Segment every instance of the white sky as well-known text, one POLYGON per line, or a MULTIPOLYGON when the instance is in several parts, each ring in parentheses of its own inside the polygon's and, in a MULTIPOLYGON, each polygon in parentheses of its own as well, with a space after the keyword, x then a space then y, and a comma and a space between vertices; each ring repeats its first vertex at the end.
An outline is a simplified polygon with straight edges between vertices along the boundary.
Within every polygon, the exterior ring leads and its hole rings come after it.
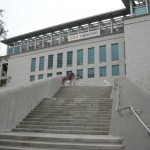
MULTIPOLYGON (((5 28, 9 31, 7 37, 8 38, 19 35, 37 30, 55 25, 75 20, 95 15, 124 8, 124 6, 121 0, 41 0, 0 0, 0 9, 4 9, 5 11, 3 14, 3 18, 2 18, 5 23, 5 28)), ((6 46, 0 44, 0 55, 5 55, 6 53, 6 46)))

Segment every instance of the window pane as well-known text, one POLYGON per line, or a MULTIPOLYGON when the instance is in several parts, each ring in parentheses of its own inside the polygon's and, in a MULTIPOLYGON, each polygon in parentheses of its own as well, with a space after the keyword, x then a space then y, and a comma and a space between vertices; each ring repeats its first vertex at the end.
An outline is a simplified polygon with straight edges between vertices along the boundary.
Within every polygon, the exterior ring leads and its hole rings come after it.
POLYGON ((88 51, 88 64, 93 64, 94 62, 94 48, 89 48, 88 51))
POLYGON ((31 72, 34 72, 36 67, 36 58, 32 58, 31 63, 31 72))
POLYGON ((112 75, 119 75, 119 65, 113 65, 112 68, 112 75))
POLYGON ((40 74, 39 76, 38 74, 38 78, 39 80, 43 79, 43 74, 40 74))
POLYGON ((79 69, 81 70, 77 70, 77 78, 83 78, 83 69, 79 69))
POLYGON ((63 55, 63 53, 59 53, 58 55, 57 53, 57 68, 62 68, 63 55))
POLYGON ((100 67, 100 75, 101 77, 105 77, 107 74, 107 69, 106 71, 107 67, 105 65, 104 67, 100 67))
POLYGON ((88 78, 93 78, 94 76, 94 68, 88 68, 88 78))
POLYGON ((30 82, 35 81, 35 75, 31 75, 30 78, 30 82))
POLYGON ((73 52, 71 51, 69 52, 67 52, 67 66, 69 66, 67 67, 72 66, 73 54, 73 52))
POLYGON ((42 56, 41 58, 40 56, 39 65, 39 71, 45 70, 44 69, 44 56, 42 56))
POLYGON ((55 74, 59 75, 62 75, 62 72, 58 72, 55 74))
POLYGON ((18 47, 14 47, 14 54, 16 54, 20 53, 20 46, 16 46, 18 47))
POLYGON ((99 51, 99 53, 100 57, 99 55, 100 61, 101 62, 106 62, 106 45, 104 46, 100 46, 99 51))
POLYGON ((52 69, 53 67, 53 55, 49 55, 48 58, 48 69, 52 69))
POLYGON ((12 55, 13 53, 13 48, 8 48, 8 52, 7 53, 8 55, 12 55))
POLYGON ((83 65, 83 49, 79 50, 77 52, 77 65, 83 65))
POLYGON ((66 71, 66 76, 69 77, 71 75, 72 71, 66 71))
POLYGON ((52 77, 52 73, 48 73, 47 76, 48 77, 52 77))
POLYGON ((119 60, 119 55, 118 44, 113 44, 111 45, 112 57, 112 61, 117 60, 119 60))

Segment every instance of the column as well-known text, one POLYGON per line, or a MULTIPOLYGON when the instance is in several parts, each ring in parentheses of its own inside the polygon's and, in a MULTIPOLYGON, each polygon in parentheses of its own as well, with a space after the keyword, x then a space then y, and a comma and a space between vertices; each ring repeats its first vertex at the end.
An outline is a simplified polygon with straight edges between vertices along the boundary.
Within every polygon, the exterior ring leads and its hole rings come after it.
POLYGON ((130 0, 130 13, 131 17, 132 17, 134 13, 133 12, 133 0, 130 0))
POLYGON ((145 0, 146 13, 150 13, 149 12, 148 0, 145 0))
POLYGON ((34 49, 36 49, 37 39, 37 37, 35 37, 35 42, 34 49))
POLYGON ((43 36, 42 44, 42 48, 44 48, 45 38, 44 34, 43 36))
POLYGON ((99 28, 98 26, 99 32, 100 37, 101 35, 101 23, 102 22, 98 21, 98 24, 99 28))
POLYGON ((61 44, 62 36, 61 30, 60 29, 59 36, 59 44, 61 44))
POLYGON ((90 24, 88 24, 88 32, 90 32, 90 24))
POLYGON ((20 54, 22 51, 22 39, 20 42, 20 54))
POLYGON ((53 32, 51 32, 51 47, 53 44, 53 32))
POLYGON ((27 51, 29 51, 29 37, 27 40, 27 51))
POLYGON ((113 18, 111 18, 110 20, 111 22, 111 26, 110 24, 111 28, 111 33, 113 33, 113 18))

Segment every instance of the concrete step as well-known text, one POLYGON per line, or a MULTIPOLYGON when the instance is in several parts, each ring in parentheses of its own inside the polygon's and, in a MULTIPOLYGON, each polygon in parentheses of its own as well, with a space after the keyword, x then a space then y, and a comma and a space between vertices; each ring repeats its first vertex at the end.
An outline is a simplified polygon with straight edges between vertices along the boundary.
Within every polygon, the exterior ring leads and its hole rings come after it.
POLYGON ((11 131, 16 132, 29 132, 44 133, 48 133, 63 134, 80 134, 95 135, 108 135, 109 133, 109 131, 100 131, 86 130, 61 130, 47 129, 36 129, 22 128, 16 128, 11 131))
POLYGON ((88 127, 92 126, 107 127, 109 127, 109 124, 107 123, 95 123, 81 122, 49 122, 43 121, 45 122, 39 121, 24 121, 19 124, 23 125, 27 125, 25 124, 32 125, 38 125, 36 124, 40 125, 44 125, 55 126, 90 126, 88 127))
POLYGON ((107 127, 93 126, 92 127, 86 126, 54 126, 40 125, 19 125, 15 128, 26 128, 33 129, 31 128, 38 129, 51 129, 66 130, 92 130, 103 131, 107 131, 110 129, 107 127))

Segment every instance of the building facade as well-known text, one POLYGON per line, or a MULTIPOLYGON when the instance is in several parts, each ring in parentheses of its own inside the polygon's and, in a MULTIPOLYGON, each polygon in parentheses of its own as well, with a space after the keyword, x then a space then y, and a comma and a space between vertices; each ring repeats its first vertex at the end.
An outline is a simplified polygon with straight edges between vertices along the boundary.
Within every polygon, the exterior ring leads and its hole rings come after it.
POLYGON ((105 79, 111 84, 117 76, 122 76, 126 75, 133 80, 141 82, 142 78, 149 79, 150 69, 149 70, 150 52, 150 31, 149 27, 150 23, 150 0, 122 0, 126 7, 127 8, 98 15, 51 27, 4 40, 2 42, 8 45, 7 55, 11 56, 8 62, 8 75, 12 77, 11 81, 9 85, 12 86, 27 83, 46 78, 58 75, 69 76, 71 72, 75 73, 79 79, 78 82, 79 85, 102 85, 105 79))

